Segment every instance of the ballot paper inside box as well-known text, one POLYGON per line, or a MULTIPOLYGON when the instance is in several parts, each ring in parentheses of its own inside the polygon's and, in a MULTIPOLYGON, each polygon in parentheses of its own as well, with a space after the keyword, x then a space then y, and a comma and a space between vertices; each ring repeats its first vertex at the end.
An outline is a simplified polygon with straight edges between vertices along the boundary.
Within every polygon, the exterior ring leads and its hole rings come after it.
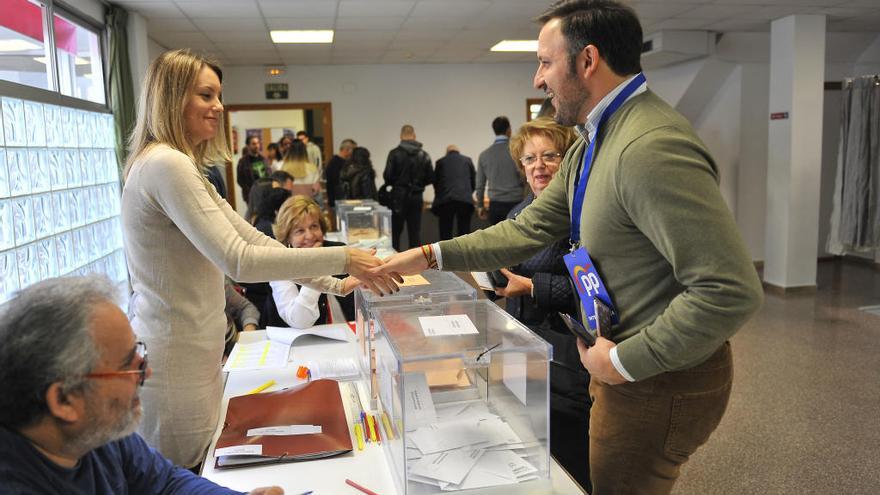
POLYGON ((364 248, 391 248, 391 212, 388 208, 375 204, 367 204, 344 209, 339 213, 340 231, 342 235, 342 240, 349 245, 364 248))
POLYGON ((356 333, 358 344, 358 355, 361 372, 369 385, 370 393, 370 408, 375 409, 378 398, 375 388, 375 355, 372 344, 377 329, 372 313, 379 308, 406 306, 428 311, 436 304, 453 301, 475 301, 477 297, 476 289, 453 273, 428 270, 417 276, 407 277, 399 292, 381 297, 367 290, 357 289, 355 295, 355 305, 356 333))
POLYGON ((439 303, 422 307, 410 305, 374 309, 376 327, 375 340, 376 389, 381 420, 382 445, 389 462, 399 493, 409 495, 435 494, 444 492, 523 494, 542 493, 549 490, 549 362, 552 358, 552 347, 493 303, 486 300, 439 303))

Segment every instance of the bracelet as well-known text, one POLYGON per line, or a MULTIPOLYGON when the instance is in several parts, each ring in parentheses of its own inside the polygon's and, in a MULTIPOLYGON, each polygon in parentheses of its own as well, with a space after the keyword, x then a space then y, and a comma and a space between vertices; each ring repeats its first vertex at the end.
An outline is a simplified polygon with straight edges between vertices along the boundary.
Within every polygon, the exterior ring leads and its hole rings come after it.
POLYGON ((426 260, 429 269, 438 269, 438 264, 431 244, 427 244, 421 246, 422 253, 426 260))

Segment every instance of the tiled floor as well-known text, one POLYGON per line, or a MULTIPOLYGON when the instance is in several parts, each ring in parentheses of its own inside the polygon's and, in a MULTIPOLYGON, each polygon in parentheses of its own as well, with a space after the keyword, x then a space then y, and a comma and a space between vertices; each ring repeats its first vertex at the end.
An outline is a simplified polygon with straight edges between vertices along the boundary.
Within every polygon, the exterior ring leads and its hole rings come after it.
POLYGON ((727 414, 711 439, 688 463, 675 490, 675 494, 880 494, 880 316, 860 311, 859 307, 880 304, 880 270, 874 266, 839 260, 819 263, 818 289, 815 294, 782 296, 767 294, 764 307, 732 340, 735 363, 734 387, 727 414))

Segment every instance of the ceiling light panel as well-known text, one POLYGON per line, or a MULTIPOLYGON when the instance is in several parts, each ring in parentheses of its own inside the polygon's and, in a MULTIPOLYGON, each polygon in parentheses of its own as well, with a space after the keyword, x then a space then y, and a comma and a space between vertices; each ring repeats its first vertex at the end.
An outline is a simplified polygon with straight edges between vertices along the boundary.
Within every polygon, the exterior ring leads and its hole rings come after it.
POLYGON ((271 30, 270 35, 274 43, 332 43, 334 35, 334 30, 271 30))

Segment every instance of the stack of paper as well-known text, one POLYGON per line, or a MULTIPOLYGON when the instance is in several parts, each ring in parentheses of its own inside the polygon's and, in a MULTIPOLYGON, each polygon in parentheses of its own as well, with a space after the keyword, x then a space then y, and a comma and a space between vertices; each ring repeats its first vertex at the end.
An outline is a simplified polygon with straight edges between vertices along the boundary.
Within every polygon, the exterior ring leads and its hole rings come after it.
POLYGON ((537 470, 533 464, 526 460, 525 445, 509 424, 489 410, 484 402, 469 402, 436 407, 436 422, 416 429, 408 433, 406 448, 409 480, 436 486, 445 491, 453 491, 519 483, 537 478, 537 470))

